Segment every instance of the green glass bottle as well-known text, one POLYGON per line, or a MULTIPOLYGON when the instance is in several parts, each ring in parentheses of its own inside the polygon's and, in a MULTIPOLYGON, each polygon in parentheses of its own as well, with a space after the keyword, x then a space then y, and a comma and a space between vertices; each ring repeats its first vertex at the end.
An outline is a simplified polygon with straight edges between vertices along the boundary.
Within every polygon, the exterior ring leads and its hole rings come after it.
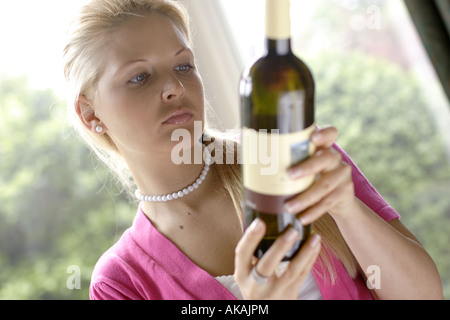
POLYGON ((284 211, 284 202, 307 189, 315 179, 311 176, 294 181, 287 176, 287 169, 309 157, 316 150, 309 138, 315 129, 314 116, 314 81, 309 69, 299 58, 294 55, 291 48, 290 5, 289 0, 266 0, 266 52, 257 61, 244 71, 240 84, 242 135, 242 144, 243 210, 246 227, 256 218, 261 218, 267 225, 266 234, 255 253, 256 257, 261 257, 278 237, 288 228, 293 227, 299 231, 299 237, 292 249, 285 255, 285 260, 289 260, 296 254, 310 234, 312 225, 302 226, 296 217, 284 211))

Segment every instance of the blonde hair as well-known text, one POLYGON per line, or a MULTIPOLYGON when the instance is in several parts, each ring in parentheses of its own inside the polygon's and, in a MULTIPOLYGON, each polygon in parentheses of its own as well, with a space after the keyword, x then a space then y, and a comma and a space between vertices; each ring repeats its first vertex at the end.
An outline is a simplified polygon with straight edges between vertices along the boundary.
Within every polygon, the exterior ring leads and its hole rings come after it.
POLYGON ((94 94, 98 80, 104 66, 101 49, 109 38, 113 31, 131 17, 140 17, 152 14, 159 14, 170 18, 175 25, 184 35, 189 44, 191 40, 188 15, 185 8, 176 1, 166 0, 93 0, 83 7, 73 22, 68 34, 68 41, 64 49, 64 74, 71 91, 68 106, 68 119, 75 131, 104 164, 115 174, 126 192, 131 195, 135 186, 129 168, 112 140, 107 133, 100 135, 95 134, 85 128, 76 113, 75 105, 81 95, 92 98, 94 94))
MULTIPOLYGON (((64 50, 65 76, 72 90, 72 95, 68 107, 69 117, 76 131, 103 163, 107 165, 116 176, 127 192, 131 194, 135 186, 130 172, 126 163, 112 140, 107 134, 97 135, 86 129, 77 115, 74 106, 81 95, 92 97, 95 91, 97 82, 102 71, 103 63, 100 49, 113 31, 129 18, 135 16, 146 16, 152 14, 160 14, 169 17, 184 35, 189 42, 191 38, 188 15, 185 9, 179 2, 171 0, 93 0, 81 10, 69 31, 68 42, 64 50)), ((350 276, 355 277, 356 273, 356 264, 352 255, 333 220, 329 215, 325 215, 315 223, 315 230, 322 236, 324 248, 320 255, 320 261, 331 277, 331 281, 334 282, 334 267, 328 253, 333 252, 344 265, 350 276)), ((215 170, 224 187, 225 192, 229 195, 233 202, 242 225, 242 214, 241 203, 242 191, 240 167, 236 158, 234 164, 228 165, 218 164, 214 165, 215 170)), ((234 143, 235 150, 226 150, 236 156, 238 144, 234 143)))

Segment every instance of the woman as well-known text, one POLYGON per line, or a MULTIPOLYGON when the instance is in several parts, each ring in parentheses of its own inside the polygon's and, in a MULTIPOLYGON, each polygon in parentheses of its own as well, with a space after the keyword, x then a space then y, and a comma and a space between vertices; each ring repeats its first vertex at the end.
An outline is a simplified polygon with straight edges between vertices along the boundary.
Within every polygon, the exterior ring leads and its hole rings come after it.
POLYGON ((318 150, 309 160, 289 170, 293 180, 314 173, 320 177, 307 192, 286 203, 286 207, 293 215, 303 212, 299 218, 304 225, 313 222, 317 231, 292 261, 280 271, 280 261, 297 236, 296 231, 286 232, 258 262, 252 254, 265 232, 264 222, 257 220, 243 233, 240 208, 240 174, 238 165, 211 163, 206 147, 202 161, 178 165, 173 162, 172 152, 180 142, 171 140, 175 130, 187 130, 192 138, 184 150, 194 156, 205 122, 205 105, 202 81, 195 65, 195 57, 191 48, 188 18, 179 2, 167 0, 94 0, 82 9, 71 31, 65 51, 65 74, 74 91, 70 112, 75 126, 84 140, 111 169, 130 192, 135 184, 141 201, 133 225, 112 248, 101 257, 93 273, 90 294, 92 299, 336 299, 438 299, 442 298, 442 286, 434 263, 415 237, 400 223, 398 215, 377 193, 343 151, 336 146, 337 130, 333 128, 317 129, 312 138, 318 150), (372 270, 377 270, 380 282, 366 287, 364 279, 373 275, 372 270), (195 128, 198 123, 202 124, 200 136, 195 128))

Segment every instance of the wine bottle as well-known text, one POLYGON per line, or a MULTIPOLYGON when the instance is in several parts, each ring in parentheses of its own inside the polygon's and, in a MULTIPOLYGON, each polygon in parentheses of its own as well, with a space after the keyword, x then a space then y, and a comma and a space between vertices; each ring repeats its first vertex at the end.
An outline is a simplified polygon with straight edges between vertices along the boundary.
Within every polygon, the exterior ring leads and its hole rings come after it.
POLYGON ((290 0, 266 0, 266 50, 262 57, 244 71, 239 86, 241 105, 242 145, 243 213, 246 228, 255 218, 261 218, 267 226, 266 234, 255 252, 255 256, 261 257, 278 237, 289 228, 295 228, 299 233, 298 239, 283 260, 290 260, 298 251, 311 232, 312 225, 303 226, 293 214, 287 213, 284 209, 285 202, 308 188, 314 182, 314 176, 309 176, 295 181, 287 176, 287 169, 308 158, 315 150, 315 146, 309 140, 315 128, 314 117, 314 81, 310 71, 303 61, 294 55, 291 48, 290 0))

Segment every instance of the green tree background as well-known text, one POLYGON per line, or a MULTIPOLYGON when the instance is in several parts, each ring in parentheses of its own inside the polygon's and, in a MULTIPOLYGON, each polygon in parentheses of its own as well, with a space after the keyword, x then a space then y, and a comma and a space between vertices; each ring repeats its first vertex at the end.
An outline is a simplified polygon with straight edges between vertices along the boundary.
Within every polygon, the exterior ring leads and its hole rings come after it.
POLYGON ((0 191, 0 267, 0 299, 87 299, 90 276, 95 263, 103 252, 115 242, 133 218, 135 210, 119 192, 103 167, 97 164, 89 152, 75 136, 71 135, 60 115, 66 104, 50 90, 38 91, 28 88, 26 76, 9 79, 0 79, 0 191), (80 269, 81 290, 67 288, 68 268, 74 264, 80 269))
POLYGON ((361 53, 335 53, 315 57, 310 64, 314 66, 316 80, 319 85, 317 95, 317 116, 319 124, 332 124, 340 129, 339 143, 353 159, 371 182, 388 202, 398 211, 404 224, 412 230, 433 258, 439 269, 443 282, 446 299, 450 298, 450 249, 448 245, 450 238, 450 162, 446 155, 444 139, 434 124, 433 118, 422 95, 422 89, 414 76, 393 63, 371 57, 361 53))

